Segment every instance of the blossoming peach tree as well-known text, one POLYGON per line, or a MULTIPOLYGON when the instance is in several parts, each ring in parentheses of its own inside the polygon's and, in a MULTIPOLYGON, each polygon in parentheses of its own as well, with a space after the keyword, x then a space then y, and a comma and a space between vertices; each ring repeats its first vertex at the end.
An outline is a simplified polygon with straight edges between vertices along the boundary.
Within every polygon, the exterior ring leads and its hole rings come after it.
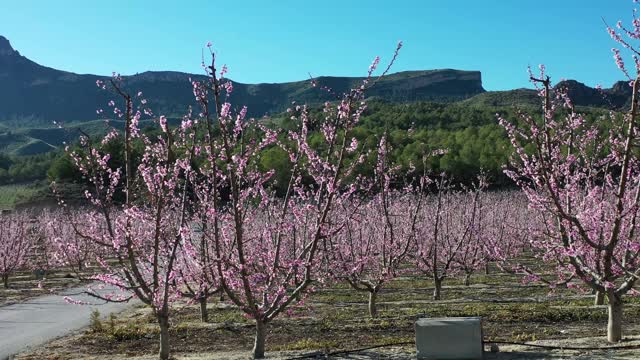
MULTIPOLYGON (((206 80, 192 81, 193 92, 199 108, 197 112, 189 111, 175 127, 163 116, 155 117, 140 93, 132 97, 117 74, 109 83, 98 81, 98 86, 112 89, 118 101, 108 102, 114 116, 124 123, 124 132, 114 128, 99 142, 82 135, 79 149, 68 152, 91 186, 84 194, 92 208, 73 229, 79 237, 97 246, 96 255, 101 271, 92 277, 115 291, 106 293, 90 287, 89 294, 107 301, 127 301, 134 296, 151 307, 160 327, 160 359, 169 359, 169 323, 171 303, 183 296, 199 301, 206 310, 206 298, 218 290, 257 324, 253 358, 264 358, 268 324, 292 305, 300 303, 313 288, 327 280, 328 240, 345 226, 332 220, 337 207, 351 200, 360 188, 355 169, 363 160, 363 150, 351 133, 366 108, 365 91, 377 81, 372 75, 379 63, 378 57, 370 67, 369 75, 360 86, 324 105, 321 119, 311 118, 311 110, 305 106, 297 106, 289 111, 298 127, 286 133, 267 126, 265 122, 246 118, 247 108, 235 109, 228 100, 233 92, 233 84, 224 78, 227 66, 217 69, 216 54, 211 50, 211 64, 203 67, 208 75, 206 80), (261 171, 258 162, 262 151, 275 145, 288 152, 293 171, 284 198, 276 198, 270 186, 274 171, 261 171), (310 144, 309 135, 311 127, 319 127, 326 142, 317 148, 310 144), (148 135, 139 128, 144 117, 154 120, 157 135, 148 135)), ((402 45, 398 45, 394 57, 383 74, 387 72, 402 45)))
POLYGON ((417 222, 423 200, 426 177, 418 177, 417 183, 410 183, 398 189, 398 167, 391 166, 389 157, 391 149, 384 134, 378 145, 377 158, 373 183, 368 186, 365 198, 360 197, 341 205, 344 228, 331 239, 331 257, 333 266, 332 275, 340 280, 345 280, 353 289, 369 293, 368 310, 372 318, 377 317, 377 297, 384 285, 398 275, 414 248, 417 222))
POLYGON ((53 264, 57 266, 62 266, 73 272, 78 277, 82 277, 96 257, 96 244, 78 235, 84 231, 77 229, 84 226, 82 219, 85 214, 83 210, 69 210, 65 208, 63 209, 50 210, 46 209, 39 215, 40 230, 42 237, 42 246, 47 247, 47 253, 51 254, 53 264))
POLYGON ((473 249, 476 245, 479 238, 477 234, 479 198, 486 185, 482 179, 472 188, 456 189, 444 174, 438 179, 433 180, 433 186, 436 190, 435 194, 426 199, 423 210, 418 219, 418 232, 416 236, 416 243, 414 261, 417 271, 433 279, 434 283, 433 300, 441 300, 442 285, 445 279, 455 275, 471 267, 472 261, 466 257, 466 251, 471 251, 469 256, 473 255, 473 249))
MULTIPOLYGON (((610 115, 611 130, 607 131, 596 124, 590 124, 575 108, 563 88, 553 89, 542 65, 539 77, 531 75, 531 80, 537 85, 543 104, 543 111, 540 117, 522 113, 518 118, 523 126, 518 126, 500 118, 515 149, 515 159, 507 173, 520 187, 527 196, 530 207, 541 213, 543 224, 541 233, 531 239, 532 247, 547 254, 546 258, 554 262, 559 275, 564 278, 577 277, 584 286, 604 295, 608 301, 608 340, 613 343, 622 340, 623 296, 633 291, 640 274, 640 243, 638 239, 638 218, 640 207, 640 165, 637 148, 638 134, 638 105, 640 84, 638 77, 630 78, 619 50, 613 49, 614 57, 618 66, 629 79, 632 90, 631 111, 610 115), (529 152, 527 146, 533 147, 529 152)), ((631 30, 618 23, 619 32, 610 27, 606 28, 614 40, 633 52, 637 71, 639 63, 636 50, 628 41, 640 38, 640 23, 635 18, 631 30)), ((566 283, 570 286, 577 285, 573 282, 566 283)))
MULTIPOLYGON (((77 235, 98 247, 96 259, 102 270, 91 278, 109 286, 113 291, 105 293, 93 288, 87 289, 90 295, 108 301, 126 301, 134 296, 151 307, 160 327, 160 346, 159 355, 161 359, 169 359, 169 325, 170 305, 176 298, 176 261, 183 242, 183 235, 189 231, 187 206, 190 200, 187 194, 192 171, 191 164, 195 141, 195 133, 187 118, 177 129, 170 129, 164 116, 155 119, 161 134, 156 136, 147 136, 140 131, 138 124, 144 113, 151 114, 150 110, 144 108, 145 101, 139 92, 135 97, 125 91, 118 75, 108 83, 119 99, 108 103, 117 118, 124 120, 124 134, 119 133, 114 127, 100 142, 95 143, 87 136, 81 137, 79 150, 69 151, 75 163, 91 185, 91 189, 85 191, 85 196, 93 208, 81 218, 82 225, 78 224, 74 226, 77 235), (107 152, 109 144, 119 141, 123 146, 124 167, 113 168, 111 158, 114 154, 107 152), (139 164, 134 167, 134 145, 143 148, 142 156, 135 161, 139 164)), ((106 88, 107 84, 98 81, 98 86, 106 88)))
POLYGON ((358 143, 351 134, 365 109, 365 90, 375 82, 372 74, 379 62, 377 58, 370 68, 369 75, 360 86, 337 98, 336 103, 325 102, 321 119, 311 118, 310 109, 303 105, 289 110, 291 118, 297 122, 297 128, 283 134, 254 119, 245 119, 246 107, 235 112, 227 99, 232 92, 232 84, 223 78, 226 67, 218 73, 215 53, 211 52, 212 62, 206 69, 209 76, 206 82, 193 81, 194 94, 201 108, 198 121, 205 124, 206 130, 201 151, 206 160, 196 193, 203 205, 202 226, 213 244, 219 285, 231 302, 256 322, 256 333, 253 354, 254 358, 264 358, 267 329, 270 322, 294 304, 300 303, 316 284, 320 284, 327 279, 323 253, 329 249, 327 241, 344 227, 342 223, 331 221, 338 206, 350 200, 359 188, 359 181, 350 181, 362 156, 349 157, 358 150, 358 143), (268 186, 274 171, 260 171, 256 161, 263 150, 271 146, 279 146, 289 154, 292 171, 286 193, 282 199, 277 199, 268 186), (324 146, 314 147, 309 143, 310 126, 318 126, 325 140, 324 146), (227 189, 224 199, 220 189, 227 189))
POLYGON ((19 270, 26 269, 29 264, 29 255, 35 244, 35 233, 31 231, 30 214, 26 212, 11 214, 0 214, 0 277, 5 288, 9 288, 9 276, 19 270))

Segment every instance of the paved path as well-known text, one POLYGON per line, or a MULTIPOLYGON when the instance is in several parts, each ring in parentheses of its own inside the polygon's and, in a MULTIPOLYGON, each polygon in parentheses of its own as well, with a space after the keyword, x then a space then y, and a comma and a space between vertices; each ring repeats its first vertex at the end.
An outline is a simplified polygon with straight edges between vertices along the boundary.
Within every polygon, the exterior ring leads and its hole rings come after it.
MULTIPOLYGON (((85 294, 72 296, 76 300, 91 303, 91 305, 75 305, 66 303, 61 295, 50 295, 36 298, 17 304, 0 307, 0 360, 7 359, 16 354, 31 347, 41 345, 51 340, 87 326, 89 322, 90 315, 93 309, 98 309, 102 316, 123 310, 132 304, 120 303, 106 303, 85 294)), ((63 294, 76 294, 82 291, 85 287, 67 289, 63 294)))

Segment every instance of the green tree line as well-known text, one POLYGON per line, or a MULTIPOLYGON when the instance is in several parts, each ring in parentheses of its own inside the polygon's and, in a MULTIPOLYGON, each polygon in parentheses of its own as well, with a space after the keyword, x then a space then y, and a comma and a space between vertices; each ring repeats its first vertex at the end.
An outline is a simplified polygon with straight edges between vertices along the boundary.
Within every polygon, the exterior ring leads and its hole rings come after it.
MULTIPOLYGON (((392 161, 399 166, 402 173, 445 173, 459 182, 472 182, 482 170, 486 173, 494 186, 508 186, 512 183, 503 173, 503 168, 512 154, 512 149, 503 128, 497 123, 496 112, 510 119, 516 118, 517 109, 510 107, 496 107, 458 103, 445 104, 425 102, 402 104, 374 101, 369 104, 359 126, 353 133, 359 142, 374 146, 383 134, 387 134, 392 148, 392 161), (433 156, 428 155, 440 150, 445 154, 433 156)), ((17 159, 5 156, 0 159, 0 181, 6 183, 42 179, 61 182, 83 182, 69 157, 61 151, 53 153, 17 159)), ((275 146, 265 149, 260 158, 260 167, 264 169, 274 169, 273 187, 280 193, 285 191, 292 166, 285 151, 275 146)), ((281 128, 285 131, 297 125, 286 112, 264 121, 271 126, 281 128)), ((312 124, 312 145, 322 146, 324 141, 319 130, 320 124, 312 124)), ((583 109, 591 121, 598 121, 606 111, 599 109, 583 109)), ((369 175, 373 170, 373 161, 365 161, 358 171, 369 175)), ((118 166, 120 149, 112 148, 113 165, 118 166)), ((149 134, 157 130, 146 128, 149 134)), ((368 158, 373 159, 375 154, 369 154, 368 158)), ((318 108, 312 111, 322 111, 318 108)))

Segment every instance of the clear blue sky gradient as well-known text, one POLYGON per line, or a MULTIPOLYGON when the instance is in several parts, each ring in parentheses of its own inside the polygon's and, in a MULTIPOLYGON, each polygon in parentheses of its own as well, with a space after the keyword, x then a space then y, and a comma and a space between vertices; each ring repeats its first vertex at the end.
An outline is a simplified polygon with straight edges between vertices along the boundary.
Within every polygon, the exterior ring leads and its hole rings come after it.
POLYGON ((144 1, 125 0, 91 1, 0 0, 0 35, 4 35, 20 53, 43 65, 79 73, 109 74, 113 71, 129 74, 151 70, 171 70, 196 73, 200 72, 201 51, 208 40, 212 41, 222 61, 229 66, 229 77, 237 81, 249 83, 303 80, 312 75, 362 76, 375 55, 380 55, 383 61, 389 59, 398 40, 403 40, 405 46, 393 71, 448 68, 482 71, 485 89, 496 90, 529 87, 526 66, 544 63, 556 81, 562 78, 577 79, 592 86, 599 84, 608 87, 622 76, 613 63, 611 48, 615 45, 606 32, 602 17, 614 26, 618 19, 630 24, 633 6, 632 0, 466 0, 462 1, 408 0, 383 1, 337 0, 314 1, 310 0, 144 1))

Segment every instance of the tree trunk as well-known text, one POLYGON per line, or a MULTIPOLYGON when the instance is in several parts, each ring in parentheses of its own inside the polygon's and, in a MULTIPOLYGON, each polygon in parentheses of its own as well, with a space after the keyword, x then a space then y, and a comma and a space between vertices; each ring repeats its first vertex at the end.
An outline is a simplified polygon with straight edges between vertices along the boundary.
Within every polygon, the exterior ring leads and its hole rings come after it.
POLYGON ((207 302, 207 298, 205 297, 203 297, 199 299, 200 306, 201 320, 203 323, 207 323, 208 321, 208 315, 207 302))
POLYGON ((4 287, 6 290, 9 286, 8 278, 8 274, 4 274, 2 277, 4 287))
POLYGON ((158 314, 158 320, 160 328, 160 341, 159 356, 160 360, 168 360, 170 355, 169 340, 169 319, 168 315, 164 314, 158 314))
POLYGON ((377 297, 377 292, 373 291, 369 293, 369 298, 368 307, 369 313, 371 318, 376 318, 377 316, 377 305, 376 301, 377 297))
POLYGON ((253 359, 263 359, 265 354, 265 346, 267 330, 267 325, 264 321, 260 319, 256 319, 256 330, 255 341, 253 351, 253 359))
POLYGON ((623 304, 621 300, 616 294, 611 295, 611 293, 608 297, 609 304, 608 307, 608 321, 607 334, 609 342, 614 343, 618 342, 622 340, 622 326, 623 308, 623 304))
POLYGON ((596 306, 600 305, 604 305, 605 293, 600 291, 596 291, 594 298, 594 305, 596 306))
POLYGON ((434 281, 435 289, 434 287, 433 298, 435 300, 440 300, 441 298, 441 293, 442 281, 443 280, 435 278, 434 281))
POLYGON ((488 261, 487 263, 485 263, 484 267, 484 271, 485 275, 489 275, 490 273, 490 269, 488 261))
POLYGON ((470 284, 471 273, 465 273, 464 282, 464 286, 469 286, 470 284))

